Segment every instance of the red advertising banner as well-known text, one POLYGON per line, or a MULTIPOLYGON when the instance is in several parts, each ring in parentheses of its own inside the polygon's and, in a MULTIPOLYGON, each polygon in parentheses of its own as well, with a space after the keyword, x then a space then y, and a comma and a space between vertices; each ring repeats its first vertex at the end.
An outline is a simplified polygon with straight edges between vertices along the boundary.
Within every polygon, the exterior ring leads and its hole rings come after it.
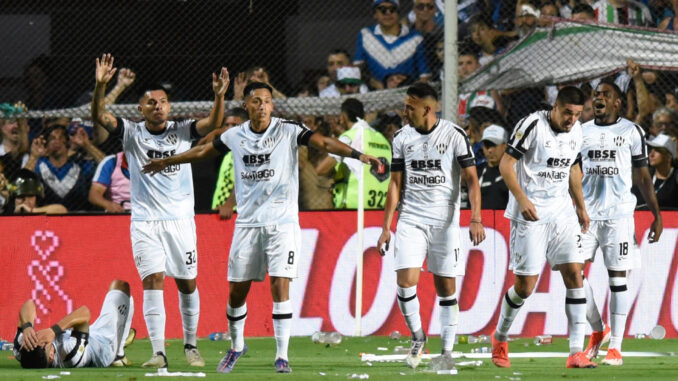
MULTIPOLYGON (((6 291, 0 295, 0 336, 6 339, 14 335, 19 307, 26 299, 33 298, 38 306, 39 326, 48 326, 79 305, 87 304, 96 316, 112 279, 123 279, 130 282, 136 303, 136 311, 133 324, 141 336, 147 336, 142 312, 143 289, 132 257, 129 233, 129 216, 58 216, 0 217, 0 265, 4 270, 6 291)), ((294 308, 293 335, 309 335, 318 330, 336 330, 347 336, 354 333, 354 304, 357 240, 355 211, 301 212, 302 242, 298 278, 291 283, 291 298, 294 308)), ((482 211, 488 239, 474 248, 466 239, 470 214, 465 210, 462 214, 463 257, 466 262, 466 274, 457 278, 460 304, 459 333, 489 334, 496 324, 503 294, 513 282, 513 274, 507 270, 509 225, 502 212, 482 211)), ((665 229, 659 243, 650 245, 645 238, 652 219, 650 214, 639 211, 636 215, 636 231, 642 254, 642 267, 629 273, 629 289, 634 299, 627 326, 627 334, 647 333, 658 323, 666 328, 668 337, 678 337, 678 287, 676 249, 678 241, 678 212, 663 212, 665 229)), ((219 221, 215 215, 197 215, 196 219, 198 239, 198 283, 201 299, 200 336, 227 330, 226 307, 228 293, 227 264, 234 222, 219 221)), ((383 212, 373 211, 365 215, 365 242, 362 335, 386 335, 395 330, 408 331, 396 303, 396 281, 392 251, 382 258, 374 247, 381 231, 383 212)), ((527 301, 514 322, 510 334, 528 336, 543 334, 567 335, 567 323, 564 310, 565 289, 559 275, 545 266, 536 291, 527 301)), ((271 318, 272 306, 268 281, 253 284, 248 300, 247 336, 269 336, 273 334, 271 318)), ((430 335, 440 334, 435 293, 431 274, 424 272, 418 288, 423 326, 430 335)), ((172 280, 167 277, 165 297, 167 316, 166 337, 171 338, 182 337, 177 290, 172 280)), ((586 270, 599 306, 608 304, 609 289, 606 271, 600 258, 586 270)))

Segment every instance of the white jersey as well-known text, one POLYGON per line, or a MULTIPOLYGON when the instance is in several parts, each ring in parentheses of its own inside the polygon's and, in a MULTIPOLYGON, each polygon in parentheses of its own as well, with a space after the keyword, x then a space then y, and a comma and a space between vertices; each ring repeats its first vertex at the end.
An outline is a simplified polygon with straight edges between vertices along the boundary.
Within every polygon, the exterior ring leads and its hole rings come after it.
POLYGON ((648 165, 647 151, 643 131, 639 126, 624 118, 620 118, 612 125, 598 125, 592 120, 583 125, 582 167, 584 176, 583 181, 583 191, 588 214, 592 220, 600 220, 632 217, 636 204, 636 198, 631 191, 632 185, 632 171, 634 167, 643 167, 648 165))
POLYGON ((194 199, 191 164, 180 164, 168 166, 162 171, 152 176, 141 172, 143 167, 150 159, 163 158, 180 154, 190 149, 192 141, 200 137, 197 132, 194 120, 167 121, 165 130, 156 134, 149 132, 144 122, 135 122, 118 118, 118 130, 112 133, 122 137, 124 150, 130 175, 130 197, 132 214, 131 219, 144 221, 153 220, 168 220, 194 217, 194 199))
POLYGON ((439 226, 459 223, 461 168, 475 165, 475 159, 468 137, 462 128, 447 120, 440 119, 428 133, 422 133, 408 124, 397 132, 393 140, 392 171, 403 171, 400 219, 411 223, 439 226))
MULTIPOLYGON (((541 110, 531 114, 519 122, 508 142, 506 153, 519 160, 515 165, 518 181, 522 190, 535 207, 539 220, 532 223, 546 223, 574 215, 574 207, 569 192, 569 180, 571 166, 575 164, 579 158, 582 144, 582 131, 581 124, 577 121, 569 132, 556 132, 550 125, 550 111, 541 110)), ((527 222, 520 212, 519 204, 510 191, 508 204, 505 213, 505 217, 512 220, 523 222, 527 222)))
POLYGON ((238 210, 236 225, 244 227, 252 227, 290 223, 298 223, 298 145, 307 145, 313 132, 299 123, 272 117, 268 129, 260 133, 254 132, 249 121, 229 129, 213 142, 215 148, 223 152, 231 151, 233 155, 236 199, 238 210))
MULTIPOLYGON (((60 336, 56 337, 52 344, 55 350, 55 354, 53 362, 48 366, 52 368, 76 368, 85 367, 90 365, 92 357, 92 348, 88 345, 89 335, 86 333, 76 332, 71 329, 66 329, 60 336)), ((13 353, 16 359, 20 362, 21 354, 19 350, 23 340, 23 333, 18 330, 14 340, 13 353)))

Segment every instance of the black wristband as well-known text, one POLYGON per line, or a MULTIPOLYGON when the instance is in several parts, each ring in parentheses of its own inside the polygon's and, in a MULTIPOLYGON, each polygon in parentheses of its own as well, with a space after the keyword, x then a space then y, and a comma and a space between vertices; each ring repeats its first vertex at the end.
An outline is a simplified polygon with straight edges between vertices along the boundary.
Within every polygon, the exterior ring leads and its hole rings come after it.
POLYGON ((63 331, 59 325, 58 324, 54 324, 51 328, 54 332, 55 333, 55 337, 59 337, 63 332, 63 331))
POLYGON ((31 322, 27 322, 20 326, 20 330, 22 331, 26 329, 27 328, 31 327, 32 329, 33 325, 31 322))
POLYGON ((352 158, 359 160, 362 153, 354 149, 352 149, 350 156, 352 158))

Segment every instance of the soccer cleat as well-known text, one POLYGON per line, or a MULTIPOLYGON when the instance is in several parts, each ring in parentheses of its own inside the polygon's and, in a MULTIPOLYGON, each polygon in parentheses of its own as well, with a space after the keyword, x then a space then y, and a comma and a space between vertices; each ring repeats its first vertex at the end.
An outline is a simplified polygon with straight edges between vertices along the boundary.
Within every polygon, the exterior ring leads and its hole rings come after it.
POLYGON ((413 338, 411 342, 411 345, 406 358, 406 362, 408 366, 414 369, 419 365, 422 359, 422 356, 425 344, 427 340, 425 334, 423 340, 417 340, 413 338))
POLYGON ((508 343, 496 340, 494 331, 491 335, 492 349, 492 361, 497 367, 508 368, 511 366, 510 361, 508 355, 508 343))
POLYGON ((130 328, 129 332, 124 344, 124 348, 126 348, 131 345, 134 341, 136 336, 136 331, 134 328, 130 328))
POLYGON ((613 366, 621 366, 623 363, 623 359, 621 354, 618 350, 613 348, 614 349, 608 349, 607 353, 605 357, 601 362, 603 364, 613 366))
POLYGON ((567 360, 566 367, 569 368, 596 368, 597 364, 589 360, 583 352, 578 352, 569 356, 567 360))
POLYGON ((240 357, 247 353, 247 345, 245 344, 242 351, 237 352, 233 349, 229 349, 226 355, 221 360, 217 367, 217 371, 220 373, 228 373, 232 372, 233 368, 234 368, 235 364, 240 357))
POLYGON ((589 360, 596 358, 601 346, 610 341, 610 334, 611 330, 609 325, 605 325, 603 331, 594 331, 591 335, 588 345, 584 351, 585 354, 589 360))
POLYGON ((281 358, 279 358, 275 360, 275 368, 277 373, 291 373, 292 371, 289 365, 289 361, 281 358))
POLYGON ((187 361, 190 366, 201 367, 205 366, 205 362, 197 348, 197 347, 189 344, 185 344, 184 349, 187 361))
POLYGON ((130 365, 131 363, 124 354, 123 356, 116 356, 115 360, 112 362, 110 366, 113 367, 125 367, 130 365))
POLYGON ((144 368, 168 368, 168 364, 166 355, 165 354, 161 352, 157 352, 146 362, 142 364, 143 369, 144 368))

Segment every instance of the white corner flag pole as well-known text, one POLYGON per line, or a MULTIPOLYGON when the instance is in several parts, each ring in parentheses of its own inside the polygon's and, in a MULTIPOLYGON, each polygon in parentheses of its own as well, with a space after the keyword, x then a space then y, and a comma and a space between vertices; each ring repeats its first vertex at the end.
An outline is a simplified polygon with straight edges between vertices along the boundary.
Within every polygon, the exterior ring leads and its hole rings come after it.
POLYGON ((458 85, 457 60, 458 54, 457 50, 458 44, 457 40, 458 26, 458 16, 457 1, 445 1, 444 17, 444 55, 443 66, 444 74, 442 86, 443 99, 442 110, 442 115, 444 119, 457 123, 457 115, 458 85))
MULTIPOLYGON (((361 331, 362 305, 363 277, 363 265, 364 243, 363 231, 364 229, 364 172, 365 168, 362 164, 357 174, 358 180, 358 198, 357 221, 358 245, 356 255, 357 264, 356 268, 355 323, 355 336, 358 337, 362 336, 361 331)), ((364 129, 363 125, 364 121, 359 120, 357 134, 360 138, 359 147, 360 145, 360 152, 364 152, 364 129)))

